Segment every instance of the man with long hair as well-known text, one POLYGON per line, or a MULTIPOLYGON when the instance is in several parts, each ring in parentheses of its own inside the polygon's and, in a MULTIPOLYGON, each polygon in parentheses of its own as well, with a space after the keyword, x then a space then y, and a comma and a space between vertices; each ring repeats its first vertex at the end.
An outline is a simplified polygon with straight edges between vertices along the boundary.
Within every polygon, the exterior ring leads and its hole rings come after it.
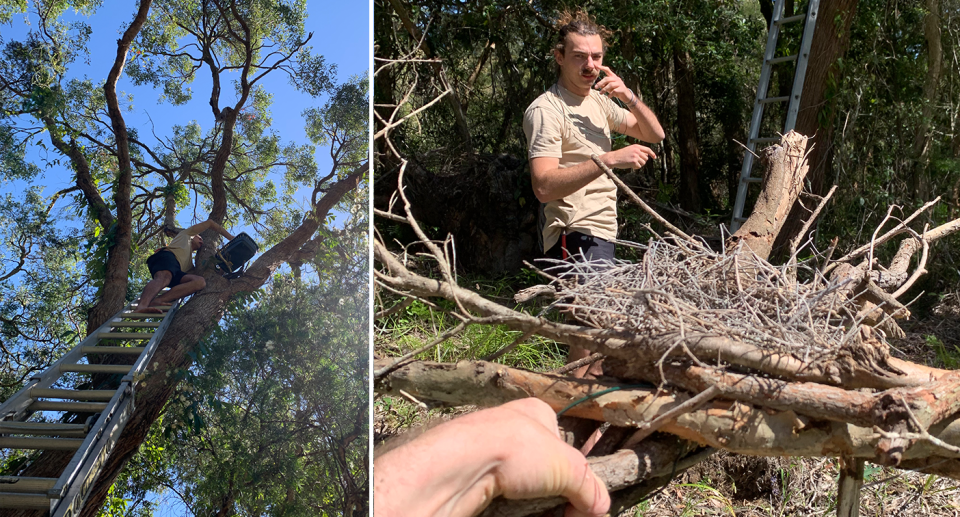
MULTIPOLYGON (((525 110, 523 127, 528 141, 528 152, 534 193, 542 204, 542 245, 546 258, 560 260, 613 261, 617 231, 616 186, 590 158, 595 153, 609 168, 639 168, 657 155, 648 147, 636 143, 611 152, 611 132, 624 134, 645 142, 658 143, 664 138, 664 132, 655 115, 639 98, 603 61, 609 32, 584 12, 565 13, 560 16, 557 42, 553 52, 559 71, 557 82, 525 110), (626 108, 614 102, 618 98, 626 108)), ((571 348, 570 361, 588 356, 584 349, 571 348)), ((599 365, 595 364, 590 373, 599 374, 599 365)), ((575 374, 582 377, 586 372, 585 366, 575 374)))

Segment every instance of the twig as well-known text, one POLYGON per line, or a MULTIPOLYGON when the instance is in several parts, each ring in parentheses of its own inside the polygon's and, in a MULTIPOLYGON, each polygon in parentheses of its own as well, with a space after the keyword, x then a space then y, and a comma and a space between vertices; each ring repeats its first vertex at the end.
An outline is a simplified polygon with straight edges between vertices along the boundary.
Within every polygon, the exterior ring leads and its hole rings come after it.
POLYGON ((389 131, 398 126, 408 119, 427 109, 441 100, 445 96, 452 93, 452 92, 449 88, 434 99, 398 120, 390 123, 384 122, 384 127, 375 134, 373 140, 375 140, 385 135, 389 131))
POLYGON ((408 297, 403 300, 397 303, 388 309, 382 310, 378 312, 374 315, 374 319, 380 319, 391 315, 411 305, 415 300, 414 298, 408 297))
POLYGON ((790 250, 791 256, 796 255, 798 245, 803 235, 805 235, 819 215, 821 211, 826 205, 836 190, 838 185, 833 185, 832 187, 826 195, 820 202, 815 210, 805 223, 802 229, 790 243, 790 250))
POLYGON ((750 150, 748 146, 747 146, 735 139, 730 139, 739 145, 741 145, 744 149, 752 154, 757 160, 761 159, 759 155, 757 155, 754 151, 750 150))
POLYGON ((403 390, 399 390, 399 393, 413 403, 423 409, 428 411, 429 406, 425 403, 417 399, 417 398, 403 390))
POLYGON ((578 369, 582 367, 596 362, 606 357, 604 354, 599 353, 595 353, 587 357, 574 361, 556 369, 550 371, 549 373, 560 375, 562 375, 578 369))
POLYGON ((672 232, 686 240, 691 242, 699 246, 703 246, 700 242, 694 239, 662 217, 644 202, 624 183, 601 161, 598 155, 594 154, 590 157, 604 173, 633 201, 637 204, 656 220, 665 226, 672 232))
POLYGON ((644 422, 638 426, 639 430, 632 435, 620 448, 628 449, 633 447, 658 430, 665 424, 674 419, 679 415, 695 411, 711 400, 722 392, 718 385, 713 385, 702 392, 680 404, 649 422, 644 422))
POLYGON ((398 222, 404 223, 408 223, 407 218, 399 215, 394 214, 390 212, 385 211, 374 208, 373 211, 374 215, 388 219, 398 222))
POLYGON ((519 344, 526 340, 538 330, 537 327, 526 331, 509 345, 482 359, 482 360, 491 362, 515 349, 519 344))
POLYGON ((885 234, 869 244, 860 247, 837 260, 825 269, 824 274, 828 273, 834 267, 840 263, 848 262, 870 250, 872 246, 881 244, 905 230, 907 224, 939 201, 942 197, 938 197, 924 205, 899 224, 885 234))
POLYGON ((867 263, 866 268, 866 274, 869 274, 873 267, 874 263, 874 254, 877 235, 884 225, 891 217, 892 211, 896 208, 896 205, 891 205, 888 209, 886 214, 872 234, 870 243, 867 263))

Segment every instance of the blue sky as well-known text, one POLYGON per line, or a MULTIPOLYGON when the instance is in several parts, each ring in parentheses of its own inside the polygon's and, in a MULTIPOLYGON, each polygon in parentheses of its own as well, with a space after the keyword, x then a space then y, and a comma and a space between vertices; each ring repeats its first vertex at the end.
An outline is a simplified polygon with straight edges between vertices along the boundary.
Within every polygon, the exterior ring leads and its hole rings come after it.
MULTIPOLYGON (((337 83, 346 82, 351 76, 363 74, 369 67, 371 51, 369 30, 370 4, 365 1, 336 1, 324 2, 309 0, 306 30, 315 34, 310 42, 314 53, 325 56, 327 64, 336 64, 338 68, 336 79, 337 83)), ((209 88, 202 80, 193 83, 194 99, 189 103, 179 107, 158 103, 159 92, 148 86, 135 87, 128 78, 122 77, 118 84, 118 93, 133 95, 133 102, 128 104, 121 100, 127 127, 138 129, 142 140, 152 142, 151 132, 155 131, 160 138, 167 135, 171 126, 196 120, 206 132, 212 125, 212 114, 208 104, 209 88)), ((89 66, 81 61, 73 65, 72 76, 86 77, 98 84, 103 81, 110 69, 116 50, 116 41, 125 26, 134 16, 137 7, 134 2, 108 1, 90 18, 85 20, 93 29, 89 45, 89 66)), ((310 97, 295 90, 289 85, 286 75, 276 73, 265 85, 274 94, 272 111, 273 127, 281 135, 283 142, 308 143, 301 111, 311 107, 321 107, 327 99, 310 97)), ((47 195, 71 185, 71 171, 65 166, 47 168, 41 177, 32 182, 4 182, 0 187, 0 193, 18 192, 30 185, 42 185, 47 195)), ((13 24, 0 26, 3 41, 21 39, 36 22, 36 17, 14 16, 13 24)), ((154 499, 162 506, 155 515, 163 517, 177 517, 190 514, 170 492, 154 499)), ((329 149, 317 148, 316 160, 322 174, 330 170, 329 149)), ((224 84, 221 105, 230 103, 232 88, 224 84)), ((34 147, 30 152, 31 158, 55 158, 34 147)), ((191 224, 190 215, 184 210, 177 221, 184 226, 191 224)), ((302 207, 309 203, 310 191, 297 193, 302 207)), ((62 223, 66 226, 81 224, 75 221, 62 223)), ((205 219, 206 213, 199 213, 200 220, 205 219)), ((233 228, 234 233, 244 228, 233 228)))
MULTIPOLYGON (((369 6, 366 2, 325 2, 309 0, 306 32, 314 32, 310 44, 314 54, 324 55, 327 64, 337 64, 336 82, 346 82, 351 76, 361 74, 368 69, 370 57, 369 6)), ((161 138, 169 134, 169 129, 176 124, 182 125, 195 120, 205 132, 213 125, 211 110, 209 106, 209 75, 204 72, 190 86, 195 94, 193 100, 184 105, 158 104, 160 92, 148 85, 137 87, 126 77, 121 77, 117 87, 127 128, 137 128, 142 141, 153 142, 151 131, 161 138), (123 94, 133 94, 133 102, 126 102, 123 94)), ((69 18, 82 19, 94 29, 88 45, 90 57, 88 65, 80 59, 71 66, 71 76, 88 78, 100 85, 108 73, 116 52, 116 41, 135 14, 137 3, 108 1, 90 18, 72 14, 69 18)), ((327 98, 314 98, 291 87, 285 74, 275 72, 262 83, 274 94, 272 110, 273 129, 280 133, 283 142, 308 143, 301 114, 306 108, 322 106, 327 98)), ((71 186, 71 172, 65 167, 51 167, 39 178, 31 183, 23 182, 6 183, 0 187, 0 192, 18 192, 30 184, 44 186, 46 195, 71 186)), ((0 26, 3 41, 21 39, 29 28, 36 28, 36 16, 14 16, 12 26, 0 26)), ((329 150, 317 148, 316 159, 319 169, 323 174, 330 169, 329 150)), ((226 82, 222 86, 221 107, 234 101, 232 86, 226 82)), ((49 159, 57 158, 34 147, 28 156, 49 159)), ((298 194, 298 204, 308 205, 310 192, 306 190, 298 194)), ((191 224, 190 215, 182 211, 177 222, 183 226, 191 224)), ((201 221, 206 213, 197 213, 201 221)))

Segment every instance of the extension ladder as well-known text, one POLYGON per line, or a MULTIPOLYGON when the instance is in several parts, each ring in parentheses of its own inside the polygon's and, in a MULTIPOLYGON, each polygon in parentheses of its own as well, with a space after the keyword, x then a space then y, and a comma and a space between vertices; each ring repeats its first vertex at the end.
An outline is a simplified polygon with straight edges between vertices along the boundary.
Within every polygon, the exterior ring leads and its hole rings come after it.
POLYGON ((762 178, 752 176, 756 144, 778 142, 779 137, 760 137, 759 134, 765 105, 775 103, 788 102, 788 106, 783 135, 792 130, 795 126, 817 15, 819 0, 809 0, 806 13, 783 18, 784 0, 776 0, 773 11, 758 88, 751 121, 746 153, 744 157, 730 228, 730 232, 735 232, 746 219, 743 214, 749 184, 762 182, 762 178), (795 62, 796 66, 791 94, 787 96, 775 97, 767 97, 768 89, 773 65, 787 62, 795 62), (805 21, 799 54, 775 58, 780 29, 783 25, 801 21, 805 21))
POLYGON ((0 509, 23 509, 48 510, 51 517, 78 516, 97 476, 104 465, 134 409, 136 377, 145 370, 179 306, 179 301, 169 306, 160 306, 162 314, 125 312, 134 309, 136 302, 129 304, 42 373, 31 378, 24 388, 0 406, 0 448, 42 451, 75 451, 71 460, 59 478, 0 476, 0 509), (123 375, 116 389, 65 389, 55 386, 64 373, 105 374, 123 375), (93 356, 137 356, 134 364, 97 364, 84 359, 93 356), (43 418, 43 412, 59 412, 61 422, 70 414, 92 413, 85 423, 59 423, 49 417, 43 418), (131 346, 133 342, 148 342, 142 346, 131 346))

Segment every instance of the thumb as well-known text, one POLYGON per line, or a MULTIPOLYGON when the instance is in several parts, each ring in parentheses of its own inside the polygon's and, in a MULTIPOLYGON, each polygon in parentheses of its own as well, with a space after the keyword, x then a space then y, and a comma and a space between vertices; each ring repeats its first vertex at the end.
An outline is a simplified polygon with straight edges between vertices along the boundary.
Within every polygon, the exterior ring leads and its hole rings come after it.
POLYGON ((603 481, 596 477, 586 460, 579 452, 571 449, 574 454, 568 454, 573 472, 569 479, 570 481, 562 493, 571 503, 565 511, 565 517, 597 517, 605 515, 608 511, 611 503, 608 491, 603 481))

